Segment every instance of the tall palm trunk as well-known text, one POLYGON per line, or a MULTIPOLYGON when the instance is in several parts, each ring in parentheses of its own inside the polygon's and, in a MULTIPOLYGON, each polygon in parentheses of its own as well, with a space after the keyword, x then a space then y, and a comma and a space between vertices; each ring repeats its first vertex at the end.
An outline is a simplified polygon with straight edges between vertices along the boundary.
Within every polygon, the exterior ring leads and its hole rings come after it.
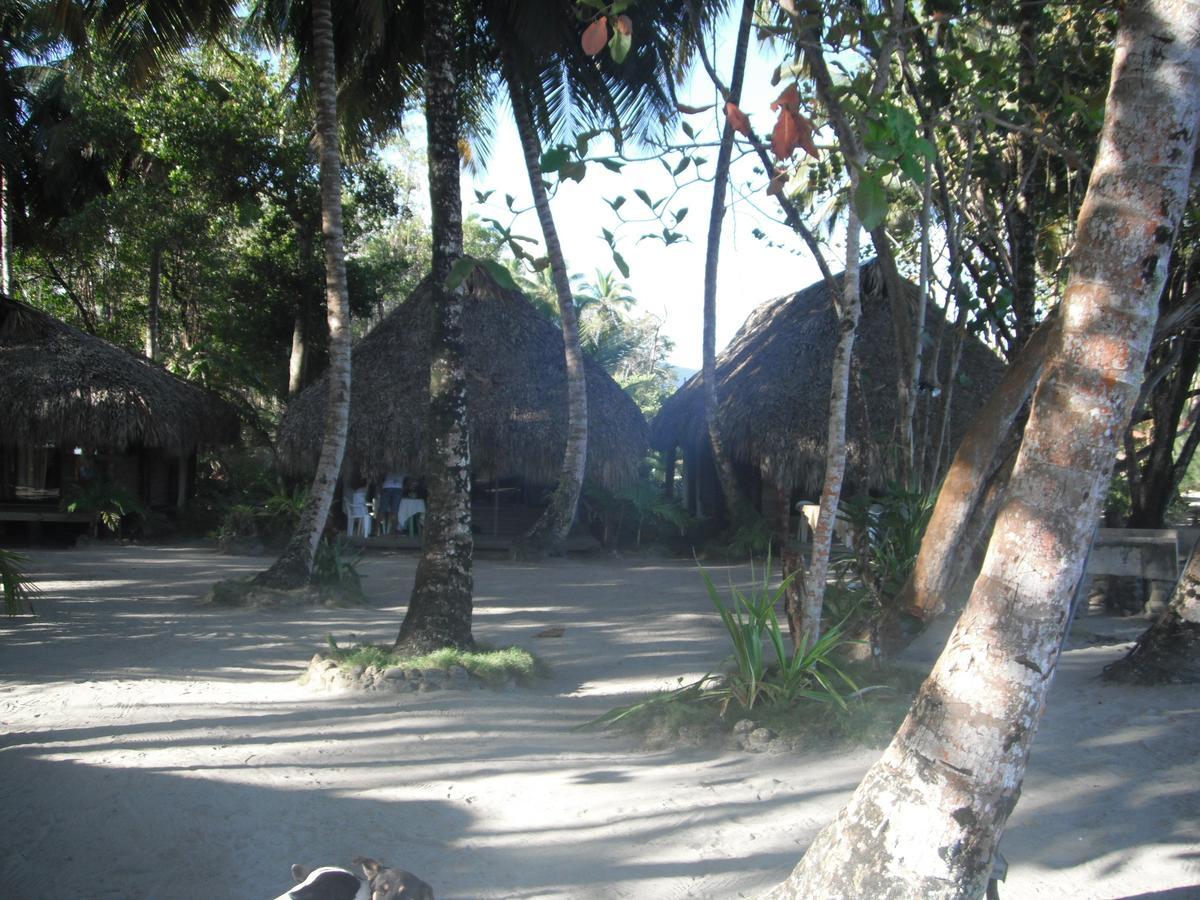
POLYGON ((12 250, 11 227, 9 216, 9 187, 5 167, 0 163, 0 293, 7 296, 11 294, 11 254, 12 250))
POLYGON ((587 386, 577 317, 565 262, 540 167, 541 146, 528 97, 524 93, 512 60, 511 48, 502 43, 505 78, 508 85, 535 206, 544 238, 561 319, 567 379, 568 431, 562 467, 558 483, 547 508, 535 524, 514 544, 514 554, 520 556, 537 556, 545 553, 558 554, 562 552, 567 535, 574 519, 586 467, 588 435, 587 386))
POLYGON ((464 287, 446 289, 446 280, 455 261, 462 256, 462 227, 458 143, 458 109, 455 67, 455 6, 447 0, 426 3, 427 34, 425 39, 426 113, 432 229, 432 280, 435 308, 431 339, 430 390, 427 463, 428 498, 422 554, 408 608, 396 642, 398 650, 424 652, 446 646, 465 648, 474 645, 471 630, 473 585, 470 492, 470 454, 466 404, 466 376, 463 333, 464 287))
POLYGON ((819 834, 788 880, 769 895, 774 898, 893 897, 958 898, 982 896, 1004 825, 1018 798, 1031 746, 1064 638, 1070 601, 1083 567, 1121 434, 1137 396, 1173 242, 1186 201, 1200 123, 1200 0, 1142 0, 1128 3, 1122 14, 1100 148, 1079 218, 1078 239, 1063 303, 1062 337, 1053 348, 1040 381, 1011 484, 969 605, 895 738, 836 819, 819 834))
POLYGON ((146 357, 153 361, 159 359, 160 329, 160 313, 162 274, 163 245, 155 243, 151 251, 148 288, 148 301, 147 330, 144 351, 146 357))
POLYGON ((348 430, 351 381, 351 342, 349 301, 345 267, 341 196, 341 178, 337 114, 336 73, 330 0, 314 0, 312 7, 314 65, 317 102, 317 138, 320 155, 320 187, 325 258, 327 319, 330 333, 330 359, 324 439, 310 494, 288 546, 274 565, 255 579, 258 583, 278 587, 298 587, 310 578, 315 552, 326 523, 341 468, 348 430))
MULTIPOLYGON (((722 226, 725 213, 725 202, 734 138, 734 130, 727 118, 723 130, 715 170, 706 249, 703 304, 702 379, 705 418, 719 484, 728 511, 735 524, 752 517, 752 509, 739 488, 733 466, 723 440, 716 386, 716 352, 715 348, 717 283, 722 226)), ((755 7, 755 0, 744 0, 738 27, 737 40, 727 101, 738 105, 744 76, 750 28, 755 7)))

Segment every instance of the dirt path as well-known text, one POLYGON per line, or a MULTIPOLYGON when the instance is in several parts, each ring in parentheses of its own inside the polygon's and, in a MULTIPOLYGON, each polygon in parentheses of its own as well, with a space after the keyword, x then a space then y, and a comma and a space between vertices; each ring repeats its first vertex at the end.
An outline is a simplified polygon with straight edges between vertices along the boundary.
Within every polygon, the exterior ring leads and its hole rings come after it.
MULTIPOLYGON (((553 666, 553 676, 532 690, 404 695, 324 695, 299 687, 294 678, 330 632, 343 642, 394 638, 415 568, 414 557, 375 557, 364 565, 372 606, 358 610, 265 612, 200 608, 194 601, 216 578, 258 570, 263 560, 220 557, 204 549, 155 547, 36 553, 33 564, 46 593, 36 621, 0 627, 0 898, 71 897, 168 900, 268 898, 287 888, 289 864, 345 864, 360 854, 412 869, 433 884, 439 898, 750 898, 785 876, 817 829, 834 814, 877 752, 767 757, 738 753, 644 752, 627 739, 569 729, 635 694, 714 667, 723 653, 721 631, 691 564, 567 560, 538 566, 479 560, 476 571, 476 636, 531 647, 553 666), (566 627, 562 639, 532 637, 550 624, 566 627)), ((1002 845, 1012 867, 1004 897, 1200 896, 1200 697, 1185 687, 1144 690, 1102 686, 1094 675, 1120 648, 1086 641, 1066 654, 1021 800, 1002 845)))

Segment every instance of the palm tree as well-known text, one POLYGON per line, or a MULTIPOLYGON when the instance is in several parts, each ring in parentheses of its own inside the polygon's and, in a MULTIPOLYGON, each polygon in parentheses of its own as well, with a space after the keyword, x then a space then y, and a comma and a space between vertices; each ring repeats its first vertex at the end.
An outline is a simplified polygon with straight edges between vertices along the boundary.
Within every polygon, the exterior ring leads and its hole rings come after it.
POLYGON ((515 3, 492 0, 484 5, 488 33, 498 49, 499 68, 507 85, 539 222, 542 230, 563 333, 568 387, 568 438, 558 484, 544 514, 514 545, 515 556, 560 552, 574 518, 586 466, 587 444, 587 394, 578 321, 568 273, 541 170, 542 136, 555 133, 553 110, 565 111, 567 104, 579 104, 582 118, 615 126, 627 119, 637 134, 648 110, 667 120, 676 112, 670 82, 677 60, 677 48, 686 23, 679 3, 643 2, 637 8, 639 34, 645 34, 641 47, 625 67, 589 59, 581 50, 578 5, 568 0, 530 0, 515 3))
POLYGON ((474 644, 471 629, 473 597, 471 510, 470 505, 470 453, 466 405, 466 378, 462 324, 464 301, 464 286, 446 287, 451 268, 462 255, 462 219, 459 174, 459 125, 456 50, 458 34, 454 0, 435 0, 426 4, 425 55, 425 93, 432 232, 432 282, 435 293, 435 320, 432 330, 427 465, 428 498, 423 546, 408 607, 396 641, 397 650, 419 653, 447 646, 468 648, 474 644))
POLYGON ((278 587, 298 587, 310 579, 316 550, 325 526, 341 468, 348 429, 351 382, 351 337, 349 296, 346 276, 341 197, 341 175, 333 24, 330 0, 311 0, 312 57, 315 85, 322 221, 324 244, 327 318, 330 336, 330 369, 324 439, 316 473, 306 503, 294 533, 279 560, 255 579, 257 583, 278 587))

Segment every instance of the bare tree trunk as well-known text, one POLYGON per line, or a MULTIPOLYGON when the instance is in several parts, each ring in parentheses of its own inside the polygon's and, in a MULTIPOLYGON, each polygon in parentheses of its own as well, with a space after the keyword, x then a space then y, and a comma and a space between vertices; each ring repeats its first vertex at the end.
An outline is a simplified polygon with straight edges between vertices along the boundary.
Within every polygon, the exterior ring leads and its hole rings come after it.
POLYGON ((997 465, 996 455, 1032 393, 1042 372, 1048 350, 1057 338, 1060 318, 1056 316, 1042 325, 1018 355, 984 405, 973 419, 961 442, 941 487, 911 576, 899 598, 902 608, 921 619, 932 619, 943 609, 947 594, 961 567, 963 531, 981 497, 990 474, 997 465))
POLYGON ((1121 433, 1136 398, 1174 238, 1185 204, 1200 120, 1200 2, 1196 0, 1144 0, 1128 3, 1121 16, 1112 81, 1098 155, 1079 219, 1078 238, 1064 300, 1062 330, 1038 386, 1026 435, 981 573, 966 611, 895 738, 835 820, 818 835, 790 877, 770 894, 770 898, 900 897, 963 898, 983 895, 997 843, 1019 795, 1031 745, 1057 663, 1074 587, 1081 574, 1121 433))
POLYGON ((145 356, 155 362, 159 357, 160 323, 160 312, 163 250, 162 246, 156 243, 151 250, 149 273, 147 329, 145 344, 145 356))
POLYGON ((541 147, 528 97, 522 93, 522 86, 512 63, 510 47, 502 46, 505 72, 536 210, 544 238, 561 319, 567 379, 568 430, 563 463, 557 486, 546 509, 530 529, 514 543, 513 554, 520 557, 535 557, 545 554, 560 555, 564 550, 566 538, 574 519, 585 474, 588 438, 587 390, 584 361, 574 301, 564 257, 540 168, 541 147))
MULTIPOLYGON (((735 524, 752 518, 752 509, 740 489, 722 435, 717 388, 715 339, 717 282, 722 228, 725 211, 725 201, 734 137, 734 131, 727 118, 723 129, 715 171, 706 250, 703 307, 702 383, 705 417, 720 487, 729 513, 735 524)), ((743 80, 750 31, 755 5, 754 0, 743 0, 727 102, 738 104, 743 80)))
POLYGON ((1105 668, 1104 677, 1111 681, 1142 684, 1200 684, 1200 553, 1193 552, 1176 586, 1169 607, 1142 635, 1126 656, 1105 668))
POLYGON ((328 389, 324 440, 309 497, 287 547, 273 566, 254 580, 258 583, 276 587, 295 587, 307 582, 312 572, 314 555, 326 523, 341 468, 348 430, 351 381, 351 340, 349 298, 346 276, 342 216, 340 160, 333 31, 330 0, 314 0, 312 7, 314 67, 317 93, 317 136, 320 153, 320 186, 324 243, 327 317, 330 333, 328 389))
POLYGON ((10 216, 9 210, 10 202, 8 179, 4 167, 0 164, 0 293, 11 297, 11 265, 12 243, 10 216))
MULTIPOLYGON (((825 469, 817 527, 814 531, 811 555, 800 604, 799 622, 792 629, 807 637, 811 645, 821 637, 821 619, 835 520, 845 472, 846 454, 846 419, 852 351, 861 312, 859 276, 860 221, 852 203, 849 208, 846 241, 846 263, 841 301, 837 304, 838 322, 838 339, 831 364, 831 388, 826 442, 825 469)), ((858 180, 852 168, 851 181, 852 194, 858 180)))
POLYGON ((462 218, 459 174, 457 82, 455 68, 455 6, 450 0, 435 0, 426 4, 425 68, 427 137, 432 227, 432 280, 435 303, 430 371, 429 448, 427 455, 428 498, 423 546, 409 605, 395 644, 399 650, 418 653, 448 646, 466 648, 473 646, 472 625, 473 601, 473 538, 471 528, 470 485, 471 465, 466 400, 466 373, 463 329, 464 287, 446 289, 446 281, 454 262, 462 256, 462 218))

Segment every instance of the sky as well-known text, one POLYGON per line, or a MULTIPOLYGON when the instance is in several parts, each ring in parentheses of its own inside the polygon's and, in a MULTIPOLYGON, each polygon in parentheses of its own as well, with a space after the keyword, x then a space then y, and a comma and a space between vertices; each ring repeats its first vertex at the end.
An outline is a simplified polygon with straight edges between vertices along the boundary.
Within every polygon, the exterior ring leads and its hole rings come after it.
MULTIPOLYGON (((627 197, 622 213, 649 212, 633 191, 640 188, 656 199, 673 190, 673 180, 657 159, 627 165, 619 175, 591 164, 582 183, 564 182, 551 202, 569 270, 592 278, 596 270, 616 272, 611 250, 600 232, 605 227, 616 234, 617 248, 631 268, 628 282, 638 302, 637 310, 659 316, 675 346, 669 361, 682 368, 699 369, 701 364, 705 251, 712 192, 711 182, 700 182, 684 189, 667 205, 670 210, 689 210, 677 230, 690 239, 667 247, 661 240, 639 240, 647 230, 662 231, 657 223, 620 226, 605 198, 627 197)), ((718 282, 716 339, 719 353, 757 306, 774 297, 799 290, 820 277, 799 238, 780 223, 777 202, 765 194, 766 176, 752 172, 758 162, 747 157, 734 165, 723 232, 718 282), (758 228, 769 236, 764 242, 752 234, 758 228)), ((513 195, 515 209, 528 209, 512 230, 541 240, 519 143, 507 104, 498 104, 499 125, 485 171, 463 174, 464 213, 496 218, 506 224, 511 219, 503 195, 513 195), (475 192, 494 191, 486 203, 478 204, 475 192)), ((741 106, 760 135, 769 135, 775 119, 769 107, 782 88, 770 84, 771 72, 780 61, 780 51, 752 40, 741 106)), ((681 102, 695 106, 715 105, 703 114, 685 116, 701 140, 716 141, 723 120, 717 94, 703 70, 698 69, 678 92, 681 102)), ((728 23, 719 29, 713 59, 726 82, 733 49, 734 28, 728 23)), ((697 151, 709 160, 701 172, 711 176, 717 153, 716 146, 697 151)), ((650 153, 630 146, 629 156, 646 156, 650 153)), ((842 267, 829 257, 835 271, 842 267)), ((677 141, 688 141, 679 130, 677 141)))

